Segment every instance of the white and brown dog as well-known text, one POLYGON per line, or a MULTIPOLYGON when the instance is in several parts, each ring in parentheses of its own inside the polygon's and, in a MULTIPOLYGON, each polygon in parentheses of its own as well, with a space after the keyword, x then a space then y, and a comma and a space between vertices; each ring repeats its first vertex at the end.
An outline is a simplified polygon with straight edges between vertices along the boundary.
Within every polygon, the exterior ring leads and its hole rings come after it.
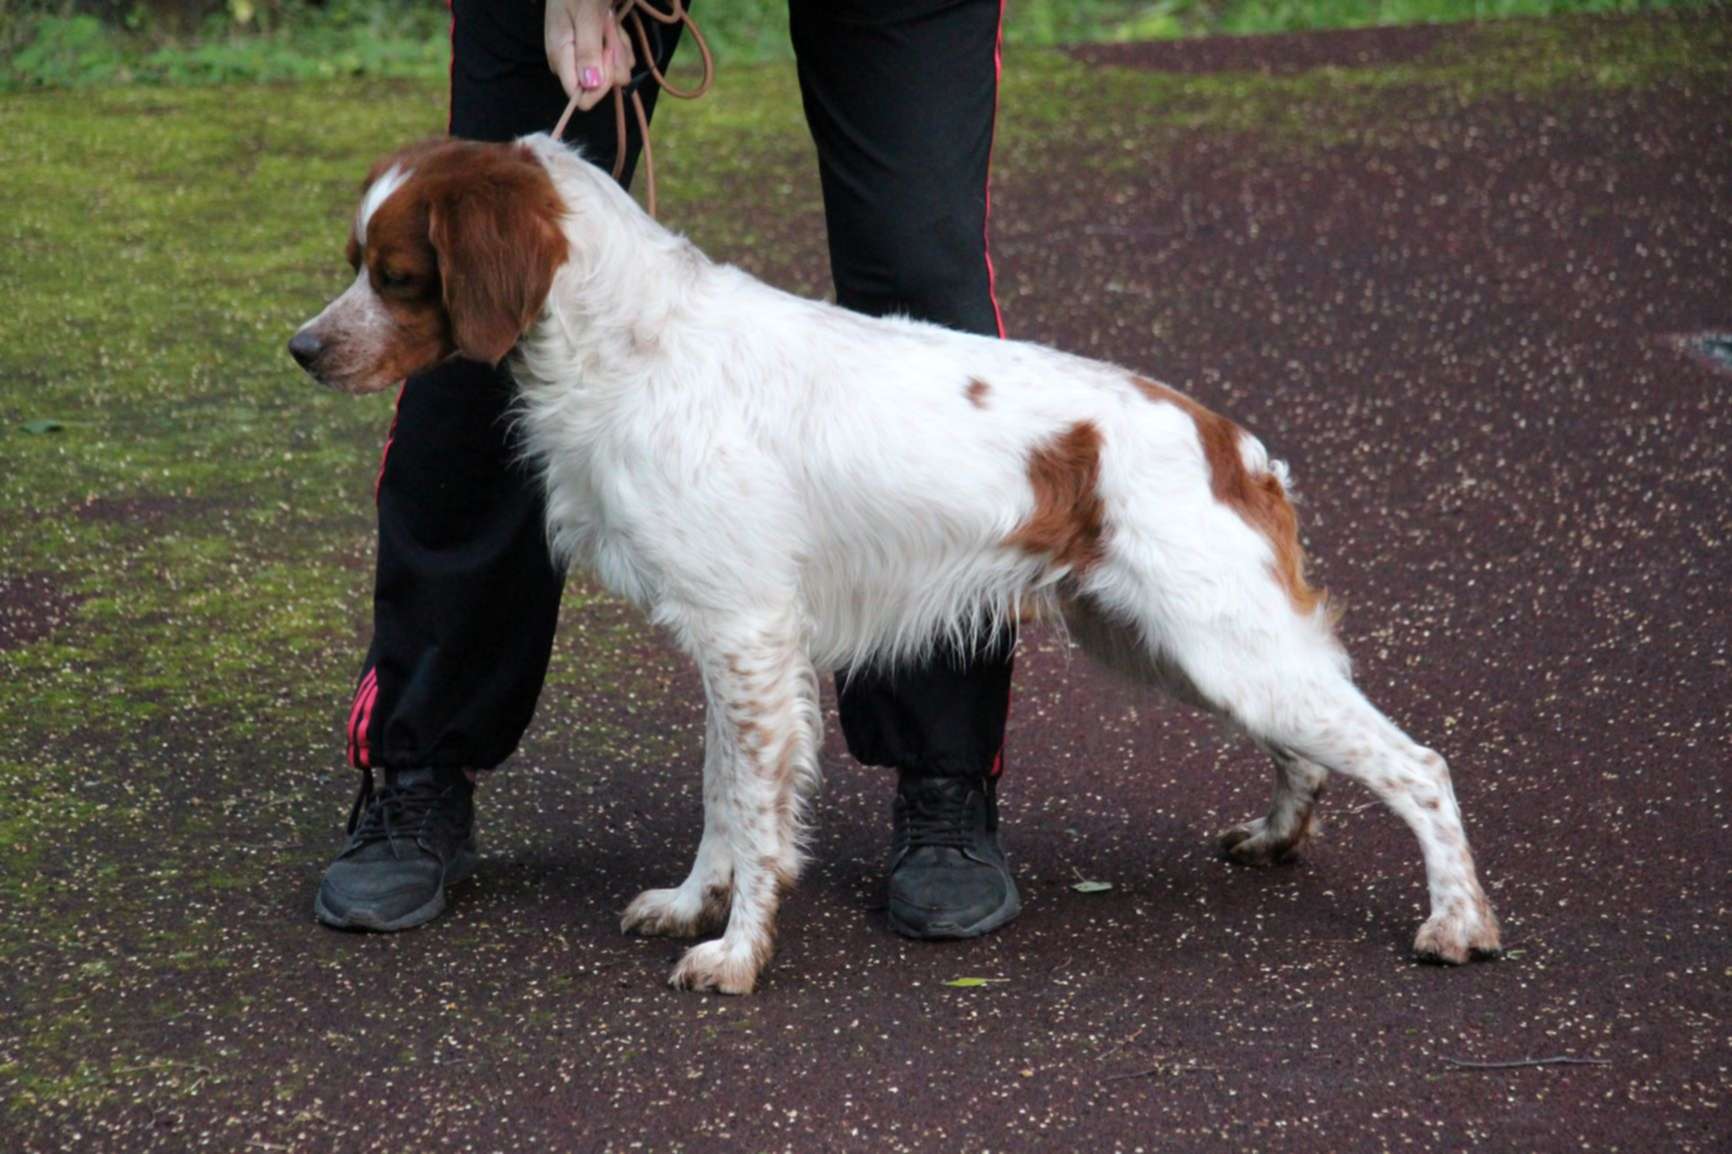
POLYGON ((1322 594, 1308 586, 1284 470, 1250 434, 1174 391, 1122 369, 1026 343, 983 338, 908 320, 870 318, 777 291, 704 255, 650 219, 608 176, 545 135, 509 145, 430 141, 386 158, 370 177, 348 247, 356 281, 291 340, 293 354, 321 382, 352 393, 378 392, 453 355, 512 365, 527 450, 545 481, 551 549, 646 611, 700 666, 708 700, 702 837, 690 875, 676 888, 646 890, 624 912, 623 928, 651 935, 722 935, 688 950, 671 975, 677 987, 751 991, 771 953, 776 909, 801 869, 803 825, 820 749, 819 671, 914 659, 944 637, 966 642, 1035 609, 1062 619, 1080 645, 1112 667, 1231 720, 1274 758, 1276 787, 1270 812, 1222 835, 1230 858, 1256 864, 1290 856, 1312 829, 1314 804, 1330 771, 1363 781, 1414 830, 1423 850, 1432 908, 1414 943, 1420 957, 1454 964, 1499 950, 1499 926, 1478 880, 1444 758, 1413 741, 1357 691, 1322 594))

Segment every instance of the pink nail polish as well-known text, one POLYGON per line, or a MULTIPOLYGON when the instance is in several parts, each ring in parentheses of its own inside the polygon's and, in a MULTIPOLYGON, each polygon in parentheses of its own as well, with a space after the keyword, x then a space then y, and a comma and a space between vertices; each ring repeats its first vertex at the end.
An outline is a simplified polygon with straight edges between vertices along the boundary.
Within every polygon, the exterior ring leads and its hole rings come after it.
POLYGON ((599 69, 592 67, 587 67, 582 70, 579 78, 581 87, 585 89, 594 89, 601 86, 601 75, 599 69))

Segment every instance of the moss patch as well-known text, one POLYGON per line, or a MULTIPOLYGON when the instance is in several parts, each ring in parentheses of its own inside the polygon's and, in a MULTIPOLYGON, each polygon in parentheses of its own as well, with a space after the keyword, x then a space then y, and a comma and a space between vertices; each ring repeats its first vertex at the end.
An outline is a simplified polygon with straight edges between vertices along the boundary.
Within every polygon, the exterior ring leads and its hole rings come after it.
POLYGON ((1231 134, 1260 150, 1305 151, 1344 143, 1401 145, 1476 102, 1512 97, 1572 102, 1604 93, 1658 86, 1723 83, 1732 73, 1732 26, 1723 21, 1673 18, 1642 22, 1578 20, 1492 22, 1446 36, 1435 50, 1412 62, 1368 67, 1324 67, 1289 75, 1229 71, 1197 75, 1090 64, 1041 52, 1006 64, 1004 95, 1007 148, 1002 166, 1014 170, 1026 149, 1040 155, 1044 141, 1088 142, 1109 171, 1127 171, 1188 133, 1231 134))

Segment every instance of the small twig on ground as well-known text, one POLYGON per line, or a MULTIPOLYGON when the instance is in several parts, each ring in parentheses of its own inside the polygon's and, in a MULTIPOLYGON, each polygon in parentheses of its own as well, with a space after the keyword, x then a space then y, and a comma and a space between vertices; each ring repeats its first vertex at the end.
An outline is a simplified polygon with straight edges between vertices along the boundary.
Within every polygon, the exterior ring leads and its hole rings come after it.
POLYGON ((1102 1082, 1111 1082, 1139 1078, 1162 1073, 1167 1069, 1163 1066, 1156 1066, 1144 1070, 1105 1077, 1102 1082))
POLYGON ((1187 1063, 1158 1061, 1156 1065, 1142 1070, 1107 1076, 1101 1079, 1103 1083, 1142 1078, 1158 1074, 1174 1074, 1198 1071, 1213 1071, 1217 1067, 1193 1062, 1187 1063))
POLYGON ((165 1058, 158 1058, 144 1064, 116 1069, 112 1073, 119 1074, 146 1071, 159 1071, 165 1068, 178 1067, 189 1069, 207 1077, 212 1076, 213 1072, 210 1068, 190 1062, 165 1058))
POLYGON ((1564 1055, 1497 1061, 1480 1061, 1461 1059, 1439 1054, 1441 1060, 1459 1069, 1476 1070, 1496 1070, 1557 1065, 1574 1065, 1607 1066, 1614 1064, 1610 1059, 1580 1057, 1564 1055))
POLYGON ((1122 1039, 1100 1055, 1099 1060, 1104 1060, 1126 1046, 1134 1043, 1146 1029, 1146 1025, 1140 1027, 1127 1038, 1122 1039))

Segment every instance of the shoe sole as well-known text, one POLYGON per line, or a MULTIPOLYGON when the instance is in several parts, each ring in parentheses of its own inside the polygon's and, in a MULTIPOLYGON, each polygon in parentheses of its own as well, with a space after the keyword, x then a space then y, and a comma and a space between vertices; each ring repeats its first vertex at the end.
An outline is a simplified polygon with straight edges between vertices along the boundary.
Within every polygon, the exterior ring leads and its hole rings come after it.
POLYGON ((1012 881, 1005 900, 999 907, 978 921, 966 926, 955 926, 948 923, 939 923, 922 927, 917 927, 899 918, 892 906, 888 915, 889 923, 894 932, 906 938, 917 940, 957 940, 977 938, 1001 928, 1015 918, 1021 911, 1020 895, 1012 881))
POLYGON ((464 851, 455 858, 441 885, 430 900, 414 910, 393 919, 382 919, 371 916, 364 911, 357 911, 345 917, 335 914, 325 905, 322 886, 315 900, 315 916, 320 923, 332 928, 387 933, 416 928, 438 917, 447 907, 445 892, 447 887, 459 883, 472 875, 478 863, 478 857, 474 852, 464 851))

